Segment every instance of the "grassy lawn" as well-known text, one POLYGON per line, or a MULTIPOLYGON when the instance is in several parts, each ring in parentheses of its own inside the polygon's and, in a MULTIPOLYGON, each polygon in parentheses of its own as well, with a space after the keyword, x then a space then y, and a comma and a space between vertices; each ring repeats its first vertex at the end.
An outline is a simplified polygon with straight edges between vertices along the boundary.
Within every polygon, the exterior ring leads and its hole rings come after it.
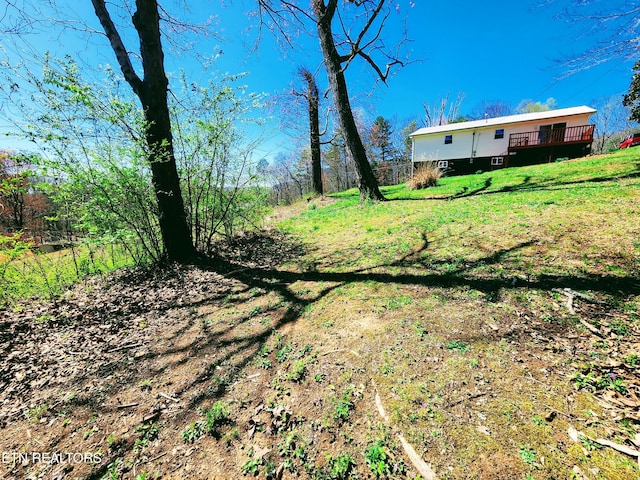
MULTIPOLYGON (((10 452, 52 448, 102 453, 101 465, 75 465, 68 478, 154 478, 309 478, 314 479, 427 478, 431 469, 439 479, 639 479, 638 460, 604 443, 640 449, 640 325, 640 148, 612 155, 442 179, 437 187, 414 192, 397 185, 382 189, 390 201, 361 205, 356 190, 293 207, 297 214, 279 222, 271 234, 248 237, 222 250, 217 271, 186 266, 163 276, 91 282, 89 292, 80 285, 45 322, 35 322, 43 310, 23 305, 23 317, 10 320, 49 329, 41 338, 41 361, 33 370, 66 361, 67 353, 49 361, 48 350, 72 352, 74 365, 59 383, 51 381, 37 391, 9 382, 0 402, 28 404, 23 415, 5 412, 1 450, 10 452), (412 461, 406 443, 424 463, 412 461), (88 329, 82 344, 73 336, 88 329)), ((16 478, 53 473, 53 467, 42 465, 4 466, 16 478)), ((24 366, 33 361, 15 356, 24 366)))

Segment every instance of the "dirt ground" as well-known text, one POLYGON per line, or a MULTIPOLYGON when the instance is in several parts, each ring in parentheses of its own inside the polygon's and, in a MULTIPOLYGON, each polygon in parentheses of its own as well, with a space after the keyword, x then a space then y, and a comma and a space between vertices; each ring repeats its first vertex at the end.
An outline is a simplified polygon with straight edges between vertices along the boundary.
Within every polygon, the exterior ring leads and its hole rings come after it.
MULTIPOLYGON (((630 458, 617 450, 590 445, 590 435, 619 434, 619 418, 625 418, 633 430, 639 421, 638 366, 632 359, 640 350, 638 327, 628 322, 624 337, 604 328, 595 333, 577 324, 581 318, 602 319, 602 325, 614 325, 606 298, 577 296, 570 290, 531 294, 525 310, 518 302, 519 290, 488 301, 483 294, 403 281, 396 285, 396 300, 376 307, 376 300, 388 286, 371 281, 358 291, 340 277, 276 267, 304 255, 304 249, 287 238, 271 233, 252 237, 226 247, 214 267, 178 266, 154 273, 125 271, 86 280, 56 303, 26 303, 1 312, 0 331, 0 478, 229 479, 244 476, 266 478, 376 478, 369 465, 375 445, 384 445, 379 478, 426 478, 432 468, 438 478, 553 478, 537 474, 557 470, 562 463, 586 454, 585 464, 563 466, 578 478, 623 478, 585 467, 595 455, 630 458), (626 394, 607 388, 596 403, 588 389, 575 389, 573 376, 582 358, 597 350, 617 353, 591 363, 590 371, 625 378, 626 394), (541 454, 534 433, 548 443, 555 456, 541 454), (421 299, 431 304, 410 304, 405 298, 421 299), (570 329, 562 319, 575 318, 570 329), (209 414, 218 405, 219 415, 209 414)), ((616 472, 638 472, 632 461, 616 472)), ((639 448, 637 435, 625 444, 630 449, 639 448)))

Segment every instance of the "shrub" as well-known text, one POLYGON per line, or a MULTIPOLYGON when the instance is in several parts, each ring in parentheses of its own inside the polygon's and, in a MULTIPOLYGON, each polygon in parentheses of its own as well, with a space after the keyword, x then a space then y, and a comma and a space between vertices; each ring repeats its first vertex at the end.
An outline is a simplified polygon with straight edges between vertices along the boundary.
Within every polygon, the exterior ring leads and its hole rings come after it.
POLYGON ((437 162, 433 161, 428 161, 418 168, 411 179, 407 182, 407 187, 412 190, 416 190, 436 186, 438 181, 442 177, 443 171, 437 166, 437 162))

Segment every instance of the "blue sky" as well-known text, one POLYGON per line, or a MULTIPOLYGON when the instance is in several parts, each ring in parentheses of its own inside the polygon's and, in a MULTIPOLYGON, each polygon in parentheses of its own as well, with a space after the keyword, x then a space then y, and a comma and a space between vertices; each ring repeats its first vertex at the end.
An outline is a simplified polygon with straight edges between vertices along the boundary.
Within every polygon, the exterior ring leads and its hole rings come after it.
MULTIPOLYGON (((384 36, 397 37, 406 18, 411 63, 388 80, 388 84, 374 87, 373 76, 360 64, 353 64, 347 77, 354 106, 371 121, 378 115, 401 122, 411 119, 421 121, 424 115, 423 104, 433 105, 447 95, 453 99, 460 93, 464 95, 460 113, 470 112, 483 101, 502 101, 515 108, 523 98, 541 102, 553 96, 559 108, 581 105, 592 106, 605 97, 620 96, 628 90, 633 62, 618 60, 561 79, 566 70, 559 65, 558 59, 584 52, 598 40, 593 34, 586 35, 587 26, 558 17, 562 6, 573 2, 531 0, 482 2, 470 0, 429 1, 415 0, 413 8, 408 0, 397 0, 400 13, 392 13, 384 36)), ((317 40, 302 34, 293 40, 297 47, 293 50, 279 47, 270 33, 264 32, 257 50, 250 52, 257 30, 249 28, 256 20, 248 15, 255 3, 250 0, 226 0, 222 8, 218 0, 187 1, 191 9, 183 15, 200 22, 215 14, 213 26, 218 36, 197 39, 190 50, 173 56, 167 48, 167 69, 175 71, 182 66, 197 81, 206 81, 212 72, 202 70, 189 54, 196 52, 206 55, 220 53, 214 68, 227 73, 249 72, 244 81, 250 90, 273 94, 288 89, 300 64, 318 72, 321 89, 326 87, 317 40)), ((30 40, 36 49, 50 49, 58 55, 68 53, 93 62, 116 64, 112 52, 102 44, 68 29, 62 37, 57 31, 41 32, 30 40)), ((270 157, 279 149, 288 150, 292 142, 288 137, 278 134, 278 114, 271 112, 270 139, 263 147, 264 154, 270 157)), ((68 3, 71 15, 87 19, 97 28, 89 1, 61 0, 60 4, 68 3)), ((175 11, 175 3, 170 0, 166 6, 175 11)))

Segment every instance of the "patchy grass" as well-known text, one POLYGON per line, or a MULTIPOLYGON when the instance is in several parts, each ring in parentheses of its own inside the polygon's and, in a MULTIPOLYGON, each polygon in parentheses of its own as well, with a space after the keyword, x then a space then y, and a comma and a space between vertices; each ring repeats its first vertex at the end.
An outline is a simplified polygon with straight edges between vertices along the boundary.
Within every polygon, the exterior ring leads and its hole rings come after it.
MULTIPOLYGON (((287 236, 255 237, 221 255, 218 273, 186 266, 168 277, 92 284, 93 291, 69 293, 57 308, 25 305, 23 312, 8 311, 12 352, 24 336, 38 351, 39 364, 18 353, 6 359, 19 375, 4 384, 1 451, 22 452, 51 448, 105 453, 100 465, 75 464, 70 475, 82 478, 130 478, 143 470, 171 478, 397 478, 417 478, 418 472, 399 441, 399 433, 442 479, 577 478, 628 479, 640 476, 636 460, 595 441, 602 438, 637 449, 640 415, 638 368, 640 279, 640 149, 612 155, 440 180, 437 187, 411 192, 403 186, 385 187, 388 202, 360 204, 357 192, 344 192, 314 208, 296 206, 296 216, 283 215, 279 227, 287 236), (239 258, 260 258, 259 266, 230 261, 239 258), (19 398, 24 410, 5 409, 19 398), (79 355, 91 345, 91 355, 79 355)), ((2 466, 16 478, 56 473, 53 465, 15 463, 2 466)))

